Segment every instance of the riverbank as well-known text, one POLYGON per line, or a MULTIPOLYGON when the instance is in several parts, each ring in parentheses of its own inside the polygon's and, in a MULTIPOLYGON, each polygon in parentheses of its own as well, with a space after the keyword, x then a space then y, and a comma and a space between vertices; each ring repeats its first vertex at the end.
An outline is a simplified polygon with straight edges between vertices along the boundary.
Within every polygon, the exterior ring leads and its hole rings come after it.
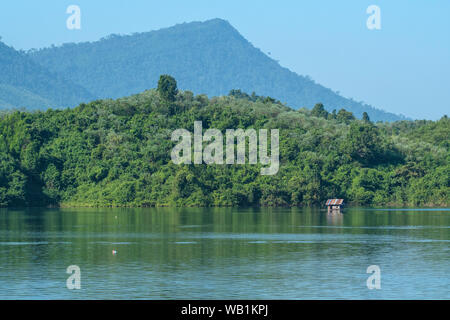
MULTIPOLYGON (((212 208, 217 209, 224 208, 245 209, 249 208, 260 209, 266 208, 273 209, 279 208, 292 209, 296 208, 299 209, 306 209, 304 208, 327 210, 325 206, 315 205, 317 206, 283 206, 279 207, 273 206, 200 206, 182 206, 160 205, 153 206, 133 205, 97 205, 86 203, 63 203, 57 206, 50 206, 10 207, 0 207, 0 209, 25 209, 29 208, 56 209, 76 209, 81 208, 114 209, 133 209, 156 208, 171 208, 175 209, 188 208, 212 208)), ((373 209, 417 209, 417 206, 411 205, 390 204, 385 206, 363 206, 356 204, 349 204, 344 206, 342 210, 350 209, 357 209, 363 207, 373 209)), ((450 204, 431 204, 429 205, 425 205, 418 207, 421 209, 446 209, 450 208, 450 204)))

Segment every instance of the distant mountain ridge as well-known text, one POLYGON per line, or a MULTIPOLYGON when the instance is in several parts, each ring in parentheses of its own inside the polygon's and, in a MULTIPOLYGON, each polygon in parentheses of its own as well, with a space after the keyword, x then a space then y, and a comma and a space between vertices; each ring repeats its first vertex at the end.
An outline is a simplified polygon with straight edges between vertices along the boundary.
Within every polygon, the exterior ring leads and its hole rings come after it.
POLYGON ((117 98, 144 91, 157 81, 160 74, 170 74, 176 78, 181 89, 190 90, 196 93, 204 93, 210 96, 225 95, 232 89, 240 89, 248 93, 255 92, 260 95, 271 96, 295 108, 305 107, 312 108, 317 102, 322 102, 328 110, 344 108, 352 112, 359 118, 365 110, 373 120, 399 120, 404 118, 343 97, 303 76, 282 67, 275 61, 256 48, 225 20, 214 19, 203 22, 194 22, 181 24, 160 30, 124 36, 112 35, 99 41, 76 44, 66 44, 60 47, 47 48, 32 52, 28 55, 35 61, 53 72, 65 74, 72 81, 83 86, 100 98, 117 98))
MULTIPOLYGON (((61 46, 28 51, 27 57, 44 70, 55 75, 66 85, 70 82, 75 89, 71 97, 63 99, 65 90, 61 90, 59 96, 44 95, 34 91, 23 93, 35 105, 50 100, 60 103, 64 100, 68 104, 85 102, 87 96, 97 99, 122 97, 141 92, 152 87, 161 74, 170 74, 176 78, 180 89, 192 91, 197 94, 206 94, 210 96, 226 95, 233 89, 239 89, 245 92, 272 97, 281 101, 294 108, 311 108, 320 101, 328 111, 344 108, 361 118, 363 112, 367 112, 372 120, 395 121, 405 118, 341 96, 337 93, 316 83, 309 78, 292 72, 256 48, 225 20, 214 19, 203 22, 194 22, 179 24, 169 28, 129 35, 111 35, 96 42, 70 43, 61 46), (33 98, 33 94, 40 96, 33 98)), ((0 107, 3 100, 1 95, 3 89, 0 85, 0 107)))
POLYGON ((33 61, 26 55, 0 42, 0 108, 21 108, 34 109, 66 107, 73 107, 83 101, 88 102, 95 97, 81 86, 63 78, 62 76, 51 72, 46 68, 33 61))

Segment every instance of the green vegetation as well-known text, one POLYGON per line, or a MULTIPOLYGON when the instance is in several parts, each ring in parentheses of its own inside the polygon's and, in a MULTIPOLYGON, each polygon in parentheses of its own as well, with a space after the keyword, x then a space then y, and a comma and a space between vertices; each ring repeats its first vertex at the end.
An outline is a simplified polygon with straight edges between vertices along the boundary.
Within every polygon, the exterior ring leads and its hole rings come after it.
POLYGON ((357 121, 349 111, 328 112, 320 104, 311 111, 305 109, 293 110, 271 98, 246 94, 236 89, 227 96, 210 98, 187 91, 178 91, 171 77, 163 77, 158 89, 116 100, 99 100, 70 109, 33 112, 13 112, 0 114, 0 206, 254 206, 301 206, 322 204, 328 197, 342 197, 354 205, 449 206, 450 156, 449 149, 450 123, 446 115, 438 121, 404 121, 392 123, 372 123, 368 117, 357 121), (192 132, 195 120, 203 121, 203 129, 216 128, 222 131, 231 128, 280 129, 280 170, 276 176, 260 176, 260 165, 174 165, 169 158, 174 143, 170 140, 174 129, 184 128, 192 132))
POLYGON ((178 92, 176 80, 172 77, 168 75, 162 75, 159 80, 158 83, 158 88, 157 90, 161 97, 168 102, 174 102, 176 97, 177 92, 178 92))

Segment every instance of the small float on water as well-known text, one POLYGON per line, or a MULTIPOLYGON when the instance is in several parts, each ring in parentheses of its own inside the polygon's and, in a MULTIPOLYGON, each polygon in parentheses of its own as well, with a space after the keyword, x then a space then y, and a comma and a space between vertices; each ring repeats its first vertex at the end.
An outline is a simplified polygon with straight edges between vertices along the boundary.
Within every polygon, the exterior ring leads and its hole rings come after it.
POLYGON ((328 208, 328 213, 341 213, 341 210, 344 205, 344 199, 328 199, 325 204, 328 208))

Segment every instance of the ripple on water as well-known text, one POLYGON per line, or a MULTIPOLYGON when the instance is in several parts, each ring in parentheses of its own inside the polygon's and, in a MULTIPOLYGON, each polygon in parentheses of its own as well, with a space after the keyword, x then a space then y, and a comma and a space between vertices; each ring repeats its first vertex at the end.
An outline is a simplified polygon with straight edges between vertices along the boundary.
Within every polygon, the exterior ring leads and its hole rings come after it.
POLYGON ((66 244, 71 244, 72 242, 63 241, 61 242, 57 242, 39 241, 25 241, 21 242, 0 242, 0 245, 5 246, 16 246, 35 245, 47 245, 66 244))

